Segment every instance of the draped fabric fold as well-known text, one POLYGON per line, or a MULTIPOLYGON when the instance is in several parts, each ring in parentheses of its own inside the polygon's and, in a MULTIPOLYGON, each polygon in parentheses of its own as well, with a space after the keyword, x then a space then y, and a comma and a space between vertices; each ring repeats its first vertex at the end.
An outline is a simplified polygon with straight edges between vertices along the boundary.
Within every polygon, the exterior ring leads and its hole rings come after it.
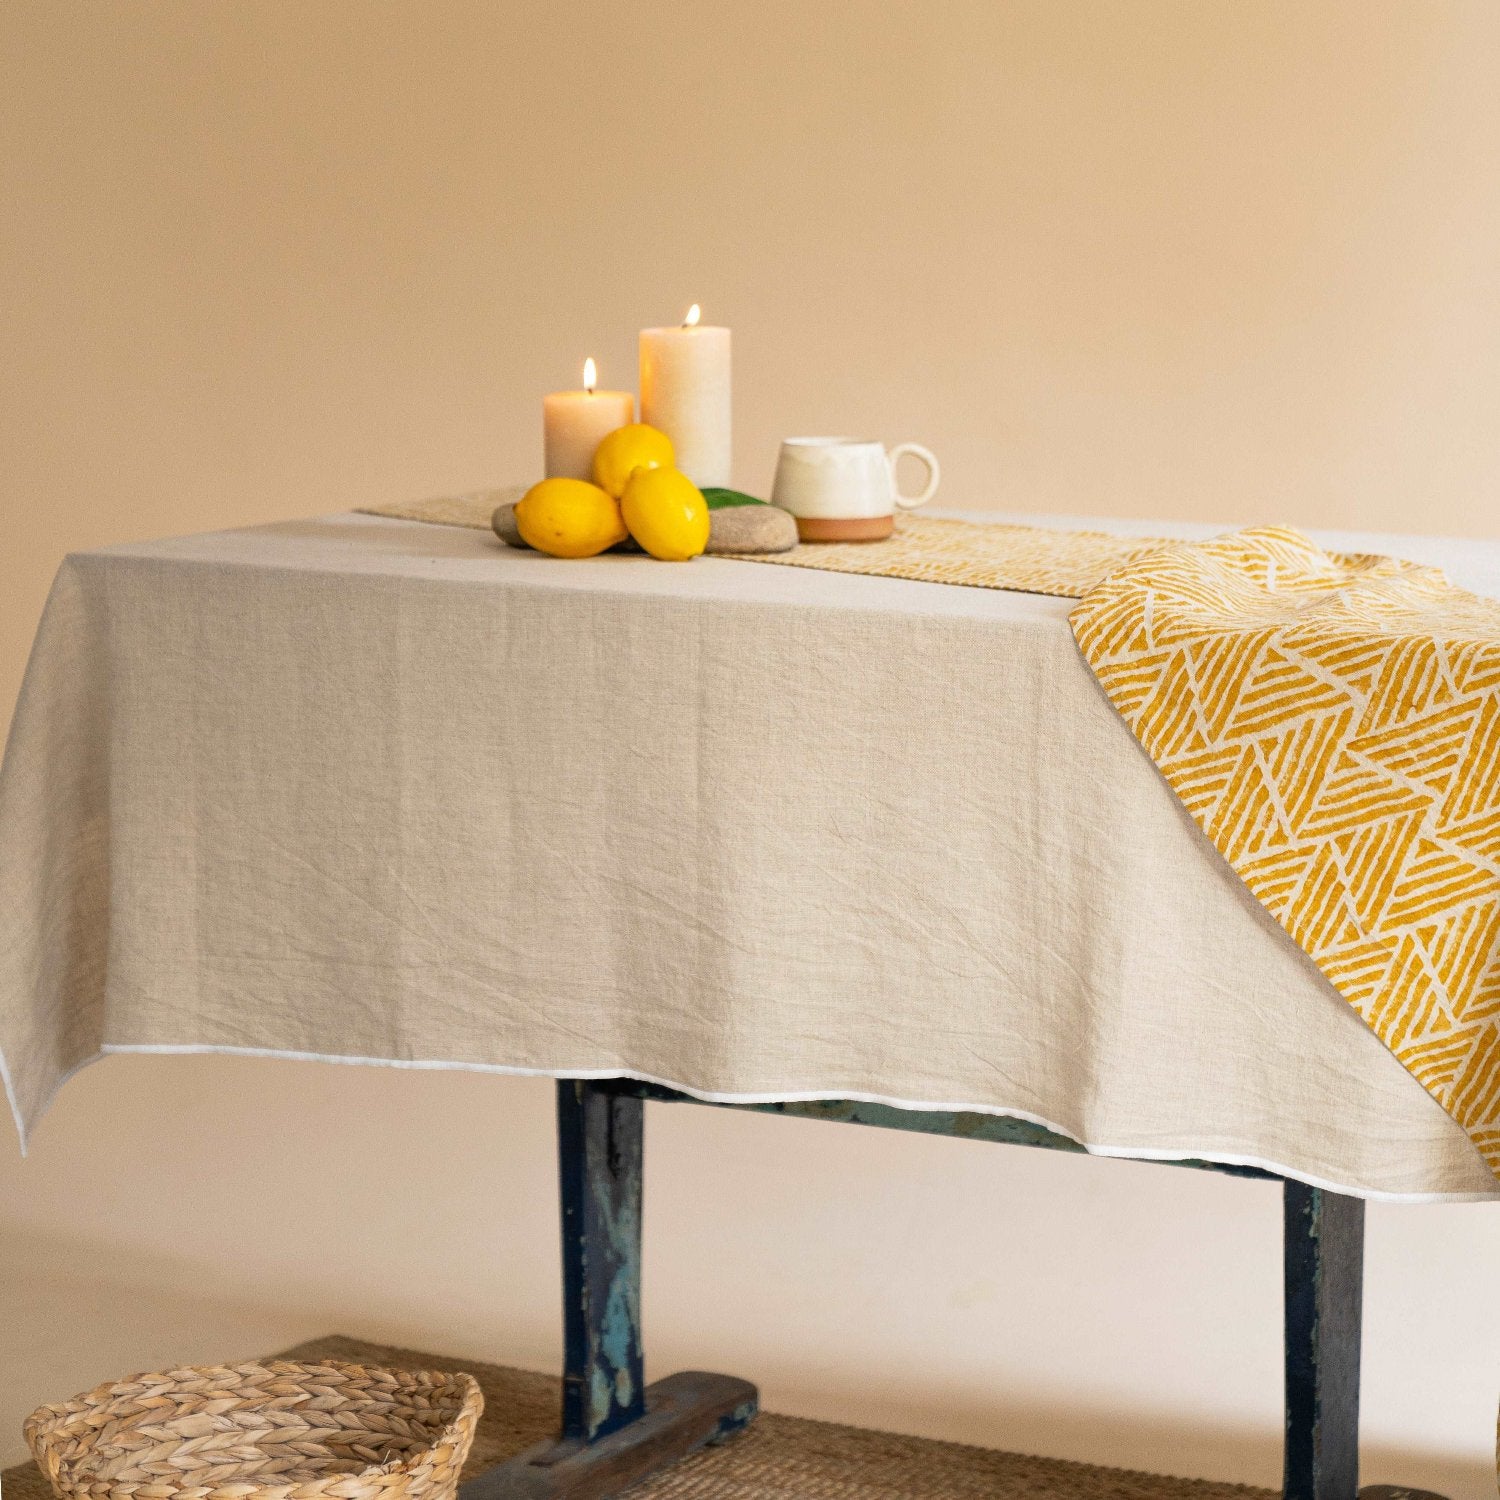
POLYGON ((1261 527, 1197 543, 1174 543, 1117 569, 1087 593, 1070 617, 1075 639, 1104 691, 1199 827, 1265 907, 1406 1067, 1469 1134, 1492 1170, 1500 1176, 1500 603, 1455 588, 1440 571, 1389 558, 1329 554, 1294 530, 1261 527))
MULTIPOLYGON (((1079 598, 1070 620, 1083 655, 1105 692, 1198 825, 1252 892, 1408 1070, 1467 1131, 1492 1171, 1500 1177, 1500 603, 1456 587, 1438 570, 1383 555, 1328 552, 1294 529, 1263 526, 1195 542, 906 515, 889 541, 813 546, 745 559, 759 563, 1079 598)), ((375 513, 485 528, 496 496, 487 493, 375 513)))
MULTIPOLYGON (((1265 717, 1235 729, 1287 813, 1287 755, 1315 772, 1356 729, 1313 703, 1304 737, 1277 747, 1278 683, 1240 669, 1290 607, 1325 630, 1331 609, 1374 587, 1388 596, 1347 625, 1354 658, 1313 662, 1319 683, 1421 681, 1405 657, 1358 658, 1391 627, 1391 590, 1431 589, 1398 636, 1445 643, 1440 668, 1455 680, 1487 659, 1452 645, 1456 592, 1398 563, 1355 563, 1283 537, 1273 570, 1210 547, 1178 547, 1106 521, 1086 533, 981 517, 904 520, 897 546, 804 547, 798 567, 750 566, 722 557, 676 568, 629 556, 570 562, 506 548, 488 531, 489 495, 443 506, 448 526, 338 515, 74 555, 62 567, 37 638, 0 776, 0 1081, 24 1136, 67 1075, 101 1054, 206 1051, 559 1076, 641 1076, 718 1099, 848 1098, 1030 1118, 1106 1154, 1258 1165, 1332 1190, 1380 1198, 1495 1199, 1500 1183, 1468 1136, 1266 911, 1278 887, 1242 879, 1191 819, 1100 688, 1067 623, 1082 598, 1121 705, 1157 738, 1150 698, 1201 714, 1216 745, 1235 695, 1265 717), (1165 642, 1168 613, 1187 621, 1193 678, 1130 684, 1136 636, 1107 634, 1107 610, 1127 602, 1165 642), (1156 594, 1135 587, 1173 560, 1200 570, 1156 594), (1240 588, 1217 632, 1189 618, 1228 588, 1240 588)), ((1384 961, 1405 995, 1445 956, 1469 965, 1465 1015, 1488 1003, 1489 865, 1458 875, 1402 821, 1414 788, 1438 814, 1484 757, 1485 727, 1454 728, 1451 702, 1430 682, 1410 728, 1415 758, 1353 834, 1367 878, 1393 869, 1392 907, 1431 897, 1452 925, 1409 916, 1408 970, 1384 961)), ((1500 596, 1500 544, 1350 536, 1324 545, 1436 562, 1467 587, 1500 596)), ((1481 810, 1438 821, 1439 839, 1479 846, 1487 826, 1481 810)), ((1405 1024, 1430 1054, 1453 1040, 1418 1008, 1405 1024)), ((1482 614, 1468 640, 1496 639, 1491 605, 1482 614)))

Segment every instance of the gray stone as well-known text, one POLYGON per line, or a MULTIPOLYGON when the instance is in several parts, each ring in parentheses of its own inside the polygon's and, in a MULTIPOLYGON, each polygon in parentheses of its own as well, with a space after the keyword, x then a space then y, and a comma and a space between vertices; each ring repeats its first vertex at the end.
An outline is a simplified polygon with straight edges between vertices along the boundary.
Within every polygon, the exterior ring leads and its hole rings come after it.
POLYGON ((493 512, 491 524, 496 535, 508 545, 520 549, 528 549, 528 544, 521 538, 515 516, 516 506, 514 502, 498 506, 493 512))
POLYGON ((710 534, 706 549, 708 553, 774 553, 790 550, 798 544, 796 520, 789 512, 767 503, 724 507, 711 512, 710 534))

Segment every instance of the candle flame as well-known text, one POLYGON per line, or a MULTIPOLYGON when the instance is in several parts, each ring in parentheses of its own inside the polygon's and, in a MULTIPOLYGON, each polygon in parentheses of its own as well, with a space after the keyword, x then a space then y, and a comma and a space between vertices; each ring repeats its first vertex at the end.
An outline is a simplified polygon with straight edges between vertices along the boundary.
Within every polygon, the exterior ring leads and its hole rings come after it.
POLYGON ((689 309, 683 323, 683 327, 694 327, 698 325, 701 313, 699 304, 693 303, 689 309))
POLYGON ((585 389, 589 394, 593 393, 597 380, 597 371, 595 362, 593 358, 586 358, 583 369, 583 382, 585 389))

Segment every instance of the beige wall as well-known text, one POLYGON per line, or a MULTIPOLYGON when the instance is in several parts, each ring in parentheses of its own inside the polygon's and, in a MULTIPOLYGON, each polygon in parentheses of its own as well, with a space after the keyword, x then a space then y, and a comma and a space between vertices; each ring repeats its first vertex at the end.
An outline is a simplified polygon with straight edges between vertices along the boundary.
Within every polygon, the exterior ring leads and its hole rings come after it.
MULTIPOLYGON (((950 503, 1496 534, 1500 379, 1500 5, 1493 0, 1027 0, 459 3, 455 0, 8 0, 0 9, 0 341, 8 377, 0 414, 0 704, 9 706, 51 573, 65 549, 508 481, 536 470, 538 398, 594 353, 607 380, 631 379, 634 330, 696 301, 736 329, 739 480, 762 489, 784 432, 842 428, 929 442, 943 457, 950 503)), ((1104 1460, 1275 1480, 1277 1422, 1275 1201, 1268 1189, 1209 1177, 689 1111, 653 1121, 651 1333, 660 1364, 707 1363, 759 1377, 780 1406, 1104 1460)), ((556 1348, 544 1085, 222 1060, 113 1061, 70 1084, 24 1168, 0 1149, 0 1458, 16 1455, 16 1421, 33 1402, 160 1359, 240 1354, 334 1327, 545 1366, 556 1348)), ((1374 1476, 1488 1497, 1500 1340, 1500 1224, 1493 1209, 1373 1210, 1367 1451, 1374 1476)))

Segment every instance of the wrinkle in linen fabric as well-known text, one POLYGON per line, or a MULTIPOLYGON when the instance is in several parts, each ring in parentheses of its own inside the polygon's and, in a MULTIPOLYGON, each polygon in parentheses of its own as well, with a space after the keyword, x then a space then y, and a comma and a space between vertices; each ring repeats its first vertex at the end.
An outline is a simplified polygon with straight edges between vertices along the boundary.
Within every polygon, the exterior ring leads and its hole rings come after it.
MULTIPOLYGON (((0 775, 0 1048, 23 1132, 72 1069, 100 1053, 223 1051, 504 1073, 652 1077, 714 1098, 859 1097, 911 1107, 1021 1114, 1112 1155, 1247 1162, 1362 1196, 1492 1200, 1500 1187, 1459 1125, 1420 1087, 1204 838, 1096 684, 1056 599, 713 560, 676 568, 626 556, 570 562, 513 550, 477 530, 341 515, 79 554, 59 574, 0 775)), ((1473 587, 1500 589, 1500 548, 1408 540, 1473 587)), ((1384 538, 1343 545, 1400 552, 1384 538)))
POLYGON ((1086 596, 1071 616, 1075 639, 1103 689, 1200 828, 1267 909, 1428 1092, 1464 1127, 1492 1170, 1500 1176, 1500 604, 1453 587, 1440 571, 1388 558, 1330 555, 1294 530, 1263 528, 1166 548, 1121 567, 1086 596))

